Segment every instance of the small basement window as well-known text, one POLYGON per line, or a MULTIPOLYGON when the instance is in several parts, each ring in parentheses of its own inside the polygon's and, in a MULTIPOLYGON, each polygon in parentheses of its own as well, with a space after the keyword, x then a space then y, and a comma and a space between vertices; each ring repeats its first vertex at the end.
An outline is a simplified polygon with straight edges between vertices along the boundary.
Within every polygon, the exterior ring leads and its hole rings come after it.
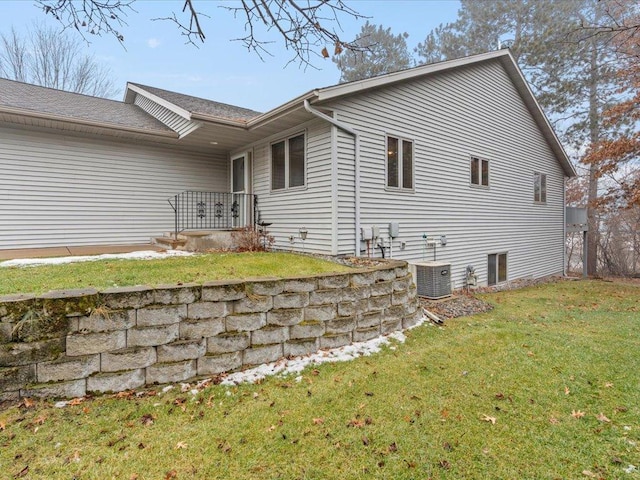
POLYGON ((470 180, 472 185, 484 186, 489 187, 489 160, 476 157, 471 157, 470 168, 470 180))
POLYGON ((488 254, 488 280, 487 282, 489 286, 495 285, 499 283, 507 282, 507 253, 499 253, 497 254, 488 254))
POLYGON ((546 174, 539 173, 535 172, 534 175, 534 202, 539 203, 546 203, 547 183, 546 174))
POLYGON ((289 188, 302 187, 305 185, 305 134, 303 133, 275 143, 271 144, 271 190, 281 190, 289 188))

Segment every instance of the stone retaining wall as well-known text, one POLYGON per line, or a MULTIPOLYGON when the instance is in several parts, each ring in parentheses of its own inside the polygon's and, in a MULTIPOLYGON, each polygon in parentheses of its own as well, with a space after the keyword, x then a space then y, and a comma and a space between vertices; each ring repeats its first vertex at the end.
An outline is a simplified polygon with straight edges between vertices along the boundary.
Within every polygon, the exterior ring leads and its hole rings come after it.
POLYGON ((78 397, 90 392, 117 392, 150 384, 178 382, 240 369, 250 366, 274 361, 282 357, 303 355, 374 338, 380 335, 412 326, 419 321, 416 292, 405 262, 390 260, 378 266, 346 273, 282 279, 255 279, 231 282, 210 282, 203 285, 189 284, 175 286, 114 288, 99 292, 95 290, 54 291, 40 296, 15 295, 0 297, 0 401, 29 397, 78 397))

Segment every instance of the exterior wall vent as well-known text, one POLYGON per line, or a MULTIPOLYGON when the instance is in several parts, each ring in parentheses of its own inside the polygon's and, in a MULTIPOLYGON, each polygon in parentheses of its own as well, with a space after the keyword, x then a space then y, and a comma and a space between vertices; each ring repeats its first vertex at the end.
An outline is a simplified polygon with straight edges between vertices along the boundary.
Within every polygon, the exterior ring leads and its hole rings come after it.
POLYGON ((416 285, 418 295, 430 299, 437 299, 447 297, 452 295, 451 280, 451 264, 443 262, 415 262, 410 265, 416 285))

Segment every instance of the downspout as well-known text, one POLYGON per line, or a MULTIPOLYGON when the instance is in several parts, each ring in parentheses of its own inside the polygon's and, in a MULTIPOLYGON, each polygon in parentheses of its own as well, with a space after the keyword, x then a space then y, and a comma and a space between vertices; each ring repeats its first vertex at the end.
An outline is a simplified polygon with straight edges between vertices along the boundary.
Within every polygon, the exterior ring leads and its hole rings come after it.
POLYGON ((359 134, 351 127, 327 115, 312 107, 307 99, 304 99, 304 106, 305 110, 316 117, 326 121, 354 137, 354 153, 355 157, 354 162, 354 210, 355 232, 355 257, 360 256, 360 141, 359 134))
POLYGON ((567 258, 567 230, 566 215, 567 211, 566 196, 566 188, 567 180, 566 176, 563 180, 563 270, 562 272, 563 276, 567 276, 568 271, 567 258))

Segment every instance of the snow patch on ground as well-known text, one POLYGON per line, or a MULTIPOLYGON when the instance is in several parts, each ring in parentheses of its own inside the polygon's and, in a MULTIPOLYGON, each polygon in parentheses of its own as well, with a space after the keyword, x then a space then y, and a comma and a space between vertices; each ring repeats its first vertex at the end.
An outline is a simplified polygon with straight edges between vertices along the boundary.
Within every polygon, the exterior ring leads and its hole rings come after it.
POLYGON ((162 258, 186 256, 194 255, 194 252, 189 252, 177 250, 169 250, 162 252, 153 251, 140 251, 118 254, 107 254, 84 256, 74 256, 46 258, 20 259, 16 259, 0 262, 0 267, 25 267, 47 265, 56 265, 81 262, 119 259, 142 260, 162 259, 162 258))
MULTIPOLYGON (((402 343, 407 339, 403 332, 395 332, 385 336, 381 336, 365 342, 358 342, 334 349, 321 351, 306 356, 284 359, 271 363, 261 365, 244 371, 228 374, 220 384, 230 386, 245 383, 254 383, 272 375, 286 375, 299 373, 310 365, 319 365, 324 363, 333 362, 349 361, 362 356, 368 356, 379 352, 384 345, 388 345, 392 339, 402 343)), ((426 320, 423 318, 416 326, 421 324, 426 320)))

